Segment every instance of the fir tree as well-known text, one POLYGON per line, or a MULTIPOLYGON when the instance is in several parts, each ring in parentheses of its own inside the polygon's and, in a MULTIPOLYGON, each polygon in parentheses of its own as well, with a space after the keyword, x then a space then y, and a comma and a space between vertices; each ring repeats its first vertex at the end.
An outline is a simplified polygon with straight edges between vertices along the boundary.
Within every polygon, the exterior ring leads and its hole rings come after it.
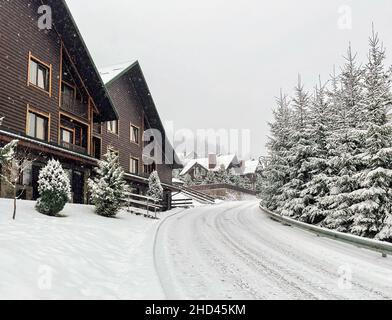
POLYGON ((389 72, 385 70, 384 64, 385 58, 385 50, 373 28, 371 37, 369 39, 370 48, 368 58, 368 62, 365 69, 365 102, 367 109, 367 114, 366 121, 368 128, 366 134, 366 143, 364 151, 359 157, 363 165, 361 170, 356 176, 359 182, 359 189, 355 191, 351 194, 354 203, 350 208, 354 216, 351 230, 354 234, 372 237, 376 235, 380 239, 392 240, 391 235, 391 230, 388 224, 392 201, 390 199, 392 192, 392 155, 391 142, 392 134, 391 127, 387 118, 387 105, 391 103, 390 84, 390 76, 389 72), (385 220, 387 222, 386 227, 382 227, 385 220))
POLYGON ((207 173, 206 178, 204 180, 204 184, 208 185, 210 184, 214 184, 216 181, 215 174, 214 172, 209 170, 207 173))
POLYGON ((350 193, 359 188, 359 184, 356 175, 363 165, 360 155, 364 152, 365 128, 366 111, 364 97, 363 70, 357 66, 356 59, 356 54, 352 53, 351 45, 350 45, 345 58, 346 62, 339 77, 340 85, 340 89, 334 88, 335 94, 333 99, 335 115, 334 120, 336 123, 329 139, 330 151, 330 155, 328 165, 332 173, 330 181, 330 195, 326 197, 321 201, 327 217, 323 223, 326 227, 343 232, 348 232, 353 221, 353 215, 350 209, 354 202, 350 193))
POLYGON ((297 87, 295 89, 295 97, 293 98, 294 118, 293 132, 291 136, 292 144, 287 154, 287 160, 289 164, 290 173, 289 176, 290 180, 283 188, 283 194, 287 200, 283 207, 282 214, 296 218, 300 218, 305 207, 309 205, 311 198, 306 194, 302 194, 306 185, 311 180, 311 159, 314 153, 309 128, 310 124, 309 111, 310 98, 308 94, 305 90, 299 76, 297 87))
POLYGON ((16 150, 17 145, 19 141, 18 140, 14 140, 12 141, 4 146, 5 147, 0 148, 0 165, 7 162, 11 161, 15 156, 16 150))
POLYGON ((222 184, 229 184, 230 182, 230 178, 228 173, 224 166, 222 165, 219 169, 215 174, 216 182, 222 184))
POLYGON ((149 190, 148 188, 147 196, 151 197, 157 200, 162 200, 163 198, 163 190, 159 176, 157 171, 153 171, 155 172, 152 172, 149 178, 149 190))
POLYGON ((104 156, 105 160, 99 161, 99 166, 96 170, 96 177, 92 179, 89 179, 89 187, 91 194, 91 200, 95 206, 96 214, 108 217, 113 217, 118 213, 122 205, 122 202, 125 196, 126 187, 124 179, 123 180, 124 172, 119 164, 118 157, 114 152, 109 152, 104 156))
POLYGON ((305 222, 318 223, 324 219, 326 215, 320 202, 325 196, 329 194, 329 189, 327 171, 328 154, 327 145, 327 137, 330 131, 328 126, 330 114, 330 106, 326 96, 326 86, 321 84, 321 79, 318 87, 316 86, 314 96, 310 105, 309 119, 310 123, 309 132, 309 138, 312 145, 311 157, 309 159, 309 164, 308 169, 311 175, 310 181, 306 184, 304 189, 301 193, 301 198, 308 198, 308 204, 305 208, 300 219, 305 222))
POLYGON ((64 209, 64 207, 70 199, 70 180, 59 161, 51 159, 44 168, 42 168, 39 174, 38 187, 40 197, 37 202, 36 207, 37 211, 43 214, 51 216, 55 216, 64 209))
POLYGON ((279 210, 284 202, 283 187, 289 180, 289 166, 287 158, 287 153, 290 148, 291 126, 291 113, 287 96, 281 90, 280 95, 276 100, 277 107, 274 111, 274 122, 269 123, 271 132, 267 146, 269 151, 269 156, 263 159, 264 165, 261 171, 258 186, 263 205, 272 210, 279 210))

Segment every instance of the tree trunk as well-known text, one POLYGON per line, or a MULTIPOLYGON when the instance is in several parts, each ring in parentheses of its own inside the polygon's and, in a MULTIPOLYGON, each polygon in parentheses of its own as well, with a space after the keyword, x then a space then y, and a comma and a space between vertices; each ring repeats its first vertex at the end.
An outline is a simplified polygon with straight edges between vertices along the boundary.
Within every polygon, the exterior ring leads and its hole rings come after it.
POLYGON ((14 207, 13 216, 13 220, 17 219, 16 218, 16 214, 17 202, 17 197, 16 186, 14 189, 14 207))

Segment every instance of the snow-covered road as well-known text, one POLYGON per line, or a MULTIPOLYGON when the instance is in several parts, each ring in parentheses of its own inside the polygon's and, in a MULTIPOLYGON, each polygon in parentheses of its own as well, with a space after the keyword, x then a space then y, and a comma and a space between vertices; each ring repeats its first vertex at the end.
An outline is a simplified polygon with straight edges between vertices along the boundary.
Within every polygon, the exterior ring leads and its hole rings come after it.
POLYGON ((173 216, 163 222, 157 235, 155 251, 155 263, 166 297, 170 299, 357 299, 392 299, 392 258, 382 258, 380 254, 326 238, 321 238, 311 233, 283 225, 270 219, 266 214, 261 212, 256 202, 231 202, 213 206, 195 208, 173 216))

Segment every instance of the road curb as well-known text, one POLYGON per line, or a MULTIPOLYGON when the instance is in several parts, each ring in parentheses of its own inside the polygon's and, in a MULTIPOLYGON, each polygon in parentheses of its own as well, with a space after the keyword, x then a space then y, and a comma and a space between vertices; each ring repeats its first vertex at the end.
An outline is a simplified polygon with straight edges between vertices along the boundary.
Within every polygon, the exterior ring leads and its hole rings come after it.
POLYGON ((158 266, 156 256, 156 248, 158 239, 158 235, 160 230, 162 226, 166 221, 167 220, 172 217, 180 214, 184 212, 189 209, 183 209, 178 212, 176 212, 167 216, 159 222, 158 226, 155 232, 153 243, 153 252, 154 268, 158 278, 163 292, 166 298, 167 298, 167 295, 159 273, 158 270, 158 266))
POLYGON ((260 210, 266 213, 273 219, 290 226, 294 226, 314 233, 318 235, 354 245, 363 248, 378 252, 382 254, 382 256, 386 258, 388 254, 392 255, 392 244, 385 242, 375 240, 353 235, 340 232, 312 225, 298 221, 288 217, 282 216, 269 210, 265 208, 260 204, 259 206, 260 210))

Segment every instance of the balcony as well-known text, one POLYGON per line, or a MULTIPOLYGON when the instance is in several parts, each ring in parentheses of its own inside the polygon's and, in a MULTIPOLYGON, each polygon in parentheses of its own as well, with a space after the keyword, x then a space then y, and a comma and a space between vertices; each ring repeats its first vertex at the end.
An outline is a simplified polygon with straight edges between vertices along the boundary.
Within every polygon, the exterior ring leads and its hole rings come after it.
POLYGON ((62 99, 61 109, 76 116, 87 119, 88 117, 88 105, 76 99, 68 99, 63 96, 62 99))
POLYGON ((101 135, 102 133, 102 124, 100 123, 94 123, 93 126, 93 133, 96 134, 101 135))
POLYGON ((69 143, 64 141, 60 141, 60 146, 74 152, 86 155, 88 155, 88 153, 87 148, 86 148, 72 144, 69 143))

